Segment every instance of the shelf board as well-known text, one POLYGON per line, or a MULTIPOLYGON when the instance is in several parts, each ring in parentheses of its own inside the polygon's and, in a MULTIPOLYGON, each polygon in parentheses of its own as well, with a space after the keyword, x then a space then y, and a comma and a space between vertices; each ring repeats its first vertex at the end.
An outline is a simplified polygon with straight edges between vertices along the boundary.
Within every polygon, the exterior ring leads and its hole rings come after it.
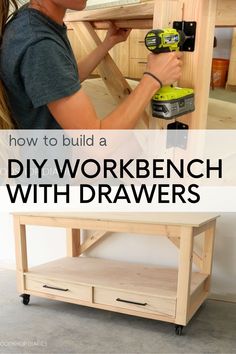
MULTIPOLYGON (((31 277, 43 278, 48 279, 63 280, 68 282, 84 284, 92 286, 97 286, 112 289, 117 289, 142 294, 158 296, 165 298, 176 299, 178 270, 169 268, 162 268, 151 265, 145 265, 109 260, 85 257, 73 258, 67 257, 45 264, 32 268, 26 274, 31 277)), ((198 287, 205 281, 207 275, 195 272, 192 275, 191 290, 191 294, 195 292, 198 287)))

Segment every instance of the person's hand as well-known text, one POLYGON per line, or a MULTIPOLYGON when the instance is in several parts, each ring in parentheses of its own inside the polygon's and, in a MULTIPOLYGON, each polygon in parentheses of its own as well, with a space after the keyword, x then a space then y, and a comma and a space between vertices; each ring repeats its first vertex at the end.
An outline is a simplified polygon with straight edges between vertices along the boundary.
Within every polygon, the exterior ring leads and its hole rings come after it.
POLYGON ((182 64, 183 66, 182 58, 183 54, 180 52, 170 52, 172 53, 167 53, 155 54, 151 53, 148 57, 147 71, 153 74, 162 82, 163 86, 173 85, 172 84, 180 79, 182 72, 182 64))
POLYGON ((109 24, 109 28, 105 37, 104 42, 111 48, 117 44, 122 42, 126 41, 131 31, 130 29, 123 29, 117 28, 111 21, 109 24))

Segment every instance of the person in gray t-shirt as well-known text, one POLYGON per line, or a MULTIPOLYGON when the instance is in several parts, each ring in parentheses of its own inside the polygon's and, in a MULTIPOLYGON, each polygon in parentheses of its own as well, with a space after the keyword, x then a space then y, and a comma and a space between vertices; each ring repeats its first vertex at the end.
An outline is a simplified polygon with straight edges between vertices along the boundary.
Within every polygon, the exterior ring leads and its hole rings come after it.
POLYGON ((59 126, 47 107, 47 104, 60 98, 71 95, 80 89, 81 85, 80 83, 77 65, 67 35, 66 27, 55 22, 38 11, 27 6, 23 6, 15 15, 7 25, 5 31, 1 48, 1 77, 6 88, 13 117, 20 128, 25 129, 31 128, 44 129, 51 128, 56 130, 59 126))
MULTIPOLYGON (((160 87, 160 81, 164 84, 170 84, 180 77, 181 69, 181 54, 167 54, 156 56, 152 54, 148 58, 148 70, 152 75, 145 75, 136 89, 119 107, 101 122, 98 118, 89 99, 81 87, 81 82, 86 79, 113 46, 118 43, 126 40, 130 31, 116 28, 112 23, 105 39, 89 56, 77 64, 67 34, 67 29, 63 20, 67 8, 74 10, 82 10, 86 5, 86 0, 33 0, 16 11, 6 25, 6 15, 8 11, 6 4, 16 4, 16 0, 2 1, 2 21, 3 25, 2 32, 0 58, 0 78, 4 86, 8 99, 11 116, 16 127, 22 129, 97 129, 101 128, 108 129, 126 129, 133 128, 153 95, 160 87)), ((0 104, 0 129, 1 125, 1 102, 0 104)))

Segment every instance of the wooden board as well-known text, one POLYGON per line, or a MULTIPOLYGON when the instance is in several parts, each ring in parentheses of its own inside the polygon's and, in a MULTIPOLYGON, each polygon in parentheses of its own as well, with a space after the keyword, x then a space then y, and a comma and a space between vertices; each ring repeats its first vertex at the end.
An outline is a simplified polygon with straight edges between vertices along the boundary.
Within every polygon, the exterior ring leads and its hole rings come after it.
POLYGON ((236 27, 236 1, 234 0, 217 0, 217 7, 216 22, 216 26, 219 27, 227 27, 225 26, 232 27, 236 27))
MULTIPOLYGON (((67 282, 76 283, 93 286, 98 286, 111 289, 124 290, 131 292, 142 294, 148 294, 168 298, 176 299, 178 272, 176 269, 162 268, 156 266, 148 265, 135 264, 124 262, 85 257, 73 258, 68 257, 39 266, 31 268, 27 274, 31 277, 62 280, 67 282)), ((191 285, 191 293, 194 293, 200 284, 205 281, 207 275, 199 273, 193 273, 191 285)))
POLYGON ((179 83, 180 87, 189 87, 194 89, 195 93, 195 105, 196 109, 193 113, 186 115, 180 118, 180 121, 186 124, 192 129, 206 129, 207 123, 208 100, 210 83, 213 51, 214 31, 215 28, 216 0, 185 0, 184 3, 183 19, 186 21, 197 21, 197 27, 195 49, 194 53, 184 53, 184 59, 183 74, 179 83))
MULTIPOLYGON (((130 213, 124 212, 126 213, 16 213, 12 214, 20 216, 20 221, 22 222, 28 218, 29 222, 31 218, 31 223, 34 224, 34 218, 37 225, 37 218, 41 219, 46 218, 56 219, 55 222, 58 222, 58 227, 60 226, 59 221, 65 219, 91 220, 116 222, 117 223, 121 222, 126 223, 145 224, 158 225, 179 226, 200 227, 218 218, 220 214, 208 213, 130 213)), ((104 227, 103 231, 107 229, 104 227)), ((43 219, 42 222, 43 225, 43 219)), ((45 222, 46 225, 46 219, 45 222)))
MULTIPOLYGON (((236 28, 234 28, 233 35, 231 51, 230 63, 228 76, 227 87, 232 86, 236 86, 236 28)), ((235 104, 236 102, 236 96, 235 98, 235 104)), ((235 16, 236 18, 236 15, 235 16)))
POLYGON ((149 19, 153 17, 153 13, 154 5, 153 1, 144 3, 124 6, 113 7, 102 9, 90 10, 71 12, 66 13, 65 22, 88 21, 101 21, 118 20, 122 20, 126 19, 131 20, 149 19))
MULTIPOLYGON (((182 2, 178 0, 156 0, 155 2, 153 22, 153 28, 165 28, 172 27, 172 24, 174 20, 178 21, 182 21, 183 19, 183 2, 182 2)), ((173 121, 175 120, 156 119, 151 116, 149 121, 149 125, 150 129, 166 129, 168 124, 175 122, 173 121)), ((185 87, 189 87, 191 86, 187 86, 185 87)))
MULTIPOLYGON (((147 30, 151 28, 152 28, 153 19, 147 19, 143 20, 141 19, 139 20, 117 20, 113 21, 113 22, 117 28, 133 29, 138 29, 142 30, 143 29, 147 30)), ((91 22, 95 28, 99 30, 103 29, 108 29, 109 27, 109 22, 105 21, 95 21, 91 22)), ((68 26, 70 26, 70 23, 68 23, 68 26)))
POLYGON ((193 281, 192 266, 193 239, 192 235, 192 231, 187 228, 183 228, 180 240, 179 265, 177 296, 176 319, 179 324, 186 325, 187 323, 187 318, 189 310, 190 302, 190 296, 192 292, 191 286, 193 281))
POLYGON ((67 256, 72 257, 76 257, 79 255, 78 251, 80 248, 80 230, 70 228, 66 230, 67 232, 67 256))
MULTIPOLYGON (((120 20, 120 26, 124 28, 127 24, 127 21, 133 20, 131 21, 139 20, 135 27, 135 23, 134 21, 131 28, 150 28, 150 22, 148 25, 147 21, 150 21, 153 19, 154 7, 154 1, 146 1, 140 4, 113 7, 104 9, 88 10, 78 12, 67 12, 65 19, 66 22, 75 21, 100 21, 100 27, 101 25, 101 21, 114 20, 120 20), (141 22, 140 20, 147 20, 141 22)), ((216 27, 223 27, 227 26, 232 27, 236 27, 236 0, 217 0, 217 8, 215 24, 216 27)), ((107 27, 102 26, 103 29, 107 27)), ((209 0, 205 0, 206 3, 209 0)))

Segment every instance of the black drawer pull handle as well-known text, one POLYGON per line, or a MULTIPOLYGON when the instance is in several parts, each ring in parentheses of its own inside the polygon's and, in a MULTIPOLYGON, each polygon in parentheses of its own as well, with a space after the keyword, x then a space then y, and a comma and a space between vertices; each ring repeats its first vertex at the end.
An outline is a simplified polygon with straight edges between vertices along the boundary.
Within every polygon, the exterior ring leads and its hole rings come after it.
POLYGON ((147 64, 147 62, 145 62, 139 61, 138 64, 147 64))
POLYGON ((118 298, 117 297, 116 301, 121 302, 132 304, 142 306, 147 306, 147 303, 142 303, 136 302, 125 300, 118 298))
POLYGON ((47 286, 49 285, 44 285, 43 288, 55 290, 66 292, 70 290, 68 289, 64 289, 55 287, 47 286))

